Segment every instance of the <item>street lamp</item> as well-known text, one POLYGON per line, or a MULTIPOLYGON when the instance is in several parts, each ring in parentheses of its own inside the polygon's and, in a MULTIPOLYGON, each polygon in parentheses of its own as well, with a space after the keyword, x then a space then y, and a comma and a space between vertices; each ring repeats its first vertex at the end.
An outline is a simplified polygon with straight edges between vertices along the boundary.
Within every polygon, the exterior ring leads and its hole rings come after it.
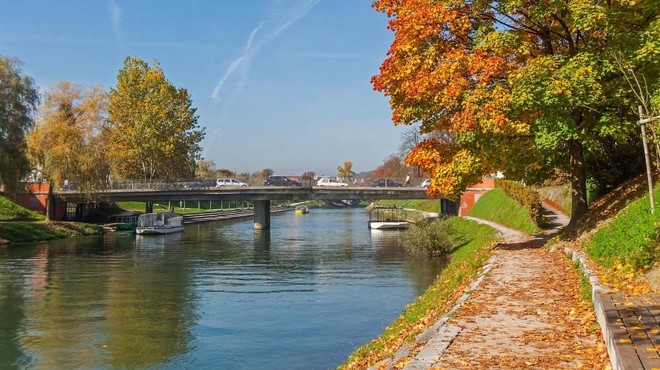
POLYGON ((640 124, 642 137, 644 151, 649 192, 650 204, 652 215, 654 212, 654 198, 653 183, 650 163, 650 159, 647 140, 646 137, 645 125, 654 121, 655 120, 660 120, 660 116, 646 118, 642 118, 644 117, 642 105, 638 106, 638 111, 640 119, 638 122, 639 126, 640 124))

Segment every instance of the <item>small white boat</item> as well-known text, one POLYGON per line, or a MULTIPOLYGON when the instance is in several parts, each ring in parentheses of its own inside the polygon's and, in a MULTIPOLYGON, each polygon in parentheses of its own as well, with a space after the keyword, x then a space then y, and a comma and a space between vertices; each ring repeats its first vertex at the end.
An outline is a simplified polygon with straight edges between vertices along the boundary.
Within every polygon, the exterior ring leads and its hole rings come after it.
POLYGON ((157 235, 174 233, 184 231, 183 216, 175 213, 147 213, 139 216, 137 222, 137 226, 135 230, 136 234, 143 235, 157 235))
POLYGON ((406 218, 406 214, 405 209, 393 207, 375 207, 370 210, 369 217, 369 222, 368 224, 370 229, 403 229, 408 228, 409 224, 406 218))

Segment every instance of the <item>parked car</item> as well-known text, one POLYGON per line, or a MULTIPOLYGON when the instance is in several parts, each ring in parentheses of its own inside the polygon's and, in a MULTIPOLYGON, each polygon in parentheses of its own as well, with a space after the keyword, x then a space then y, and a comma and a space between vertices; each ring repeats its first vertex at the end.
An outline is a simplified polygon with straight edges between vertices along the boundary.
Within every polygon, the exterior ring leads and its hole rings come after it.
POLYGON ((216 180, 216 187, 245 187, 250 186, 246 183, 245 183, 233 178, 220 178, 216 180))
POLYGON ((399 187, 403 186, 401 184, 396 182, 389 179, 378 179, 374 181, 373 181, 371 185, 373 187, 399 187))
POLYGON ((420 187, 427 189, 430 184, 431 180, 430 179, 426 179, 424 180, 423 180, 420 186, 422 186, 420 187))
POLYGON ((183 187, 189 189, 196 188, 209 188, 214 186, 215 182, 213 179, 209 179, 211 180, 199 180, 192 182, 186 183, 183 187))
POLYGON ((301 186, 303 185, 299 182, 294 180, 292 180, 285 176, 270 176, 264 180, 264 185, 269 186, 301 186))
POLYGON ((326 187, 324 186, 331 187, 347 187, 349 183, 342 182, 337 180, 333 178, 329 178, 325 177, 327 178, 321 178, 317 181, 316 185, 322 187, 326 187))

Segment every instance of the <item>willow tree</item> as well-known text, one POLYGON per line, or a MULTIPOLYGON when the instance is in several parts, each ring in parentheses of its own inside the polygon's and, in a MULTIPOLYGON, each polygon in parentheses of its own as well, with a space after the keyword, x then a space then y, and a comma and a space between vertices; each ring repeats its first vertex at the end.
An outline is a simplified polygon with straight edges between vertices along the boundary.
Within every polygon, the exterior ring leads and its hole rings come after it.
MULTIPOLYGON (((657 32, 648 32, 656 26, 657 1, 548 0, 538 1, 502 0, 377 0, 373 7, 391 17, 387 27, 394 32, 394 40, 378 74, 372 78, 373 87, 389 97, 395 125, 419 123, 421 134, 436 133, 417 145, 406 159, 407 165, 418 165, 433 176, 430 192, 455 197, 471 183, 478 181, 482 175, 501 170, 512 179, 534 180, 553 175, 558 168, 569 174, 572 187, 573 220, 586 212, 587 157, 600 158, 607 146, 626 142, 636 132, 634 111, 621 74, 614 66, 612 55, 617 52, 633 55, 647 44, 649 38, 657 38, 657 32)), ((648 74, 657 80, 657 59, 655 63, 638 61, 637 67, 656 71, 648 74)))
POLYGON ((198 126, 196 110, 186 89, 174 87, 165 77, 164 72, 156 61, 151 67, 145 62, 135 57, 127 57, 117 77, 117 87, 111 88, 108 125, 109 154, 112 159, 113 174, 120 178, 131 179, 143 179, 150 183, 154 178, 162 179, 193 178, 196 165, 196 160, 200 159, 201 148, 199 144, 204 137, 204 130, 198 126))
POLYGON ((90 194, 106 185, 109 169, 106 146, 102 131, 107 115, 107 94, 98 86, 85 89, 69 81, 63 81, 45 91, 43 102, 39 107, 39 114, 36 127, 28 135, 29 152, 33 165, 40 169, 40 175, 53 186, 60 187, 67 181, 75 183, 78 191, 90 194))
POLYGON ((34 124, 34 115, 38 102, 38 93, 32 78, 21 73, 21 64, 20 60, 0 56, 0 182, 4 184, 9 192, 15 190, 18 184, 29 171, 29 163, 26 155, 27 149, 25 136, 34 124))

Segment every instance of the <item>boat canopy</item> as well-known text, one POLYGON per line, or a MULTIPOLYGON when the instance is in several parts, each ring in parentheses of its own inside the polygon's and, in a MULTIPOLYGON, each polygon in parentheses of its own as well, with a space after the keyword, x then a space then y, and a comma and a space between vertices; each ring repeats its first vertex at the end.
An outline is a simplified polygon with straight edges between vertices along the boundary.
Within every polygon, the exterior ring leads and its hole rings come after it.
POLYGON ((183 223, 183 218, 181 215, 174 213, 147 213, 141 215, 138 217, 137 226, 142 228, 147 227, 170 226, 181 226, 183 223))
POLYGON ((405 209, 401 208, 393 207, 383 207, 379 206, 371 209, 369 215, 369 222, 395 222, 406 221, 406 213, 405 209))

